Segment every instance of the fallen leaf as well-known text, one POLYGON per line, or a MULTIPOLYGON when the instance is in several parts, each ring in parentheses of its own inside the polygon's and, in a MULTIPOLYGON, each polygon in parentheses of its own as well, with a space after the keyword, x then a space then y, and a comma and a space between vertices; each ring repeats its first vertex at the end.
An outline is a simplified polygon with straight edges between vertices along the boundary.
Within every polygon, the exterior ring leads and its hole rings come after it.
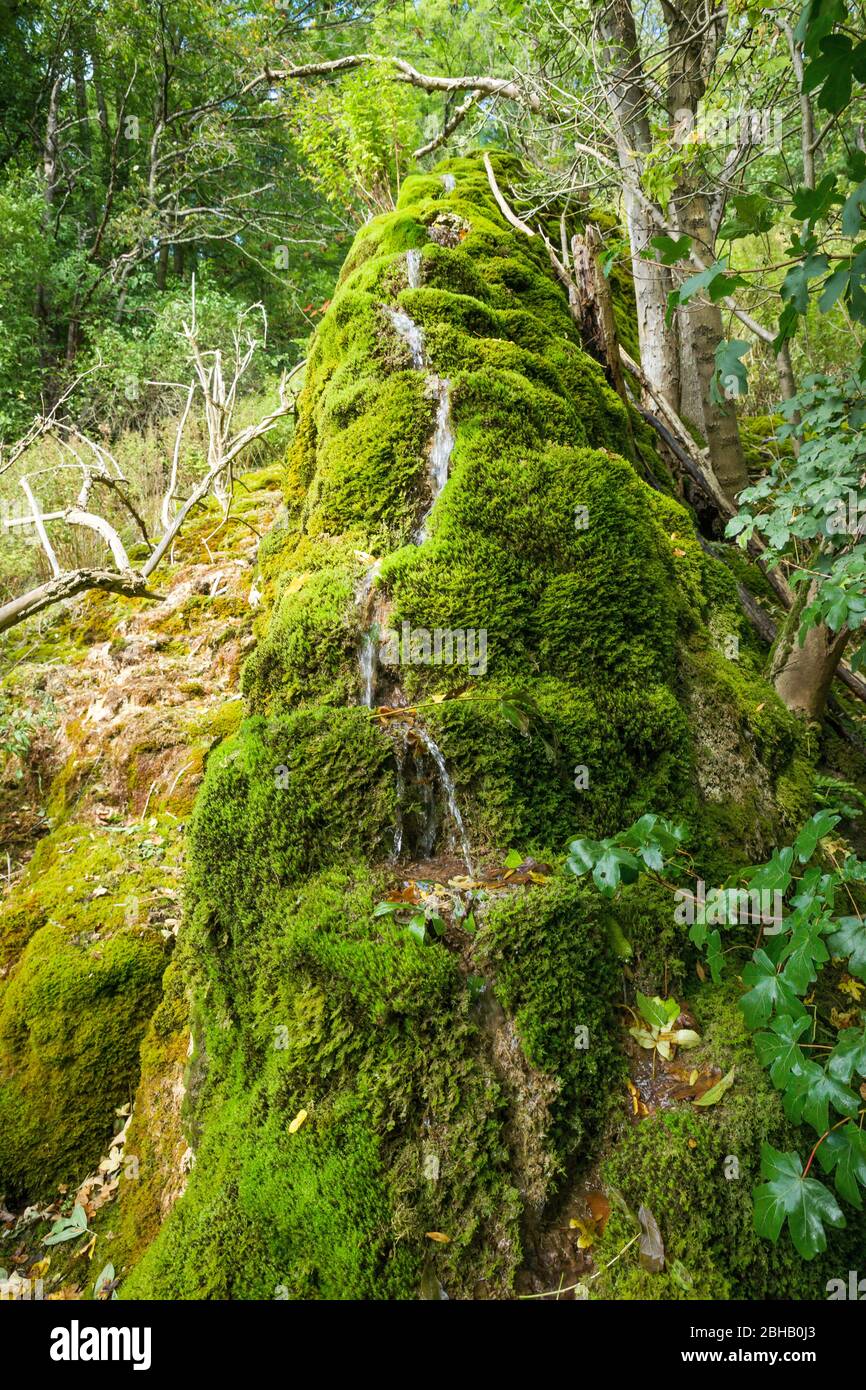
POLYGON ((308 1113, 305 1109, 301 1109, 293 1119, 288 1127, 288 1132, 292 1134, 298 1131, 305 1122, 307 1118, 308 1113))
POLYGON ((594 1220, 584 1221, 573 1217, 569 1222, 569 1228, 580 1232, 577 1244, 579 1249, 590 1249, 593 1245, 598 1234, 596 1224, 594 1220))
POLYGON ((732 1086, 735 1078, 736 1068, 734 1067, 704 1094, 695 1100, 695 1105, 708 1106, 716 1104, 732 1086))
POLYGON ((639 1256, 642 1267, 652 1273, 659 1273, 664 1270, 665 1260, 664 1246, 657 1222, 650 1209, 642 1204, 639 1208, 638 1215, 641 1231, 639 1246, 639 1256))
POLYGON ((289 594, 293 594, 299 591, 310 577, 309 572, 305 572, 296 575, 287 587, 286 592, 289 594))
POLYGON ((445 1244, 451 1242, 451 1237, 441 1232, 435 1231, 430 1231, 425 1233, 427 1238, 435 1242, 445 1244))

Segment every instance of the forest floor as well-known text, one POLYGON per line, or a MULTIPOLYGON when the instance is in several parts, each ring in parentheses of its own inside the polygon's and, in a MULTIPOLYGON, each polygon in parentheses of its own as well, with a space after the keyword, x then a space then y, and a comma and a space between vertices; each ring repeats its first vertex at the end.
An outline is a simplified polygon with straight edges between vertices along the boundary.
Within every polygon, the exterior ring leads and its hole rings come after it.
MULTIPOLYGON (((146 603, 98 593, 22 626, 0 642, 0 694, 30 712, 27 749, 0 764, 0 839, 6 850, 0 887, 0 914, 13 899, 23 928, 0 963, 0 979, 5 978, 26 941, 46 921, 86 935, 98 954, 100 937, 121 922, 161 935, 169 952, 181 920, 184 830, 210 749, 241 721, 243 705, 238 689, 242 660, 252 644, 258 538, 269 529, 282 503, 278 466, 240 477, 229 521, 223 527, 214 506, 204 508, 178 541, 169 564, 154 577, 160 600, 146 603)), ((23 1296, 41 1280, 43 1297, 87 1297, 104 1249, 110 1258, 111 1211, 124 1166, 124 1142, 134 1094, 134 1077, 127 1102, 106 1114, 106 1153, 95 1171, 59 1188, 54 1198, 20 1211, 9 1211, 0 1197, 0 1273, 20 1282, 23 1296), (69 1219, 78 1206, 88 1222, 82 1231, 47 1248, 44 1240, 56 1222, 69 1219)), ((183 1189, 189 1157, 178 1144, 176 1181, 166 1185, 172 1199, 183 1189)), ((183 1094, 182 1067, 172 1083, 178 1108, 183 1094)))

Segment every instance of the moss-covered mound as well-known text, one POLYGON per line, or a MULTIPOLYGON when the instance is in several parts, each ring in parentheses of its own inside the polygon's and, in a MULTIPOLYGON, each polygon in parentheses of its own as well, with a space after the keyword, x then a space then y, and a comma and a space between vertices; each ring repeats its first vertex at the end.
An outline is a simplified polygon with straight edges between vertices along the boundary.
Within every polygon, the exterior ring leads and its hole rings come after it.
MULTIPOLYGON (((757 673, 758 657, 739 619, 733 574, 703 553, 684 507, 645 480, 624 406, 583 348, 541 241, 515 232, 499 214, 479 159, 406 180, 398 208, 360 232, 313 346, 286 482, 288 516, 261 548, 265 616, 243 680, 252 715, 211 760, 192 821, 184 972, 194 998, 195 1053, 189 1066, 188 1131, 197 1158, 186 1192, 123 1288, 125 1297, 323 1297, 508 1296, 527 1232, 600 1132, 612 1080, 622 1071, 615 1014, 623 929, 651 954, 673 925, 650 900, 618 924, 596 896, 553 875, 476 897, 472 919, 439 902, 445 933, 420 944, 398 917, 375 913, 408 879, 461 882, 447 851, 465 839, 475 867, 501 863, 510 846, 555 863, 571 833, 611 833, 648 808, 691 821, 697 862, 710 877, 768 846, 808 803, 808 763, 799 728, 757 673), (450 635, 452 660, 430 660, 435 632, 450 635), (448 480, 439 492, 434 464, 445 452, 448 480), (363 664, 372 638, 381 664, 363 664)), ((501 155, 493 160, 503 187, 514 167, 501 155)))
MULTIPOLYGON (((67 903, 51 903, 58 914, 36 929, 6 981, 0 984, 0 1178, 9 1201, 51 1196, 59 1183, 78 1180, 101 1159, 106 1143, 118 1127, 114 1108, 129 1102, 138 1077, 138 1051, 143 1031, 160 997, 161 979, 166 963, 166 943, 159 932, 138 924, 138 899, 103 906, 95 930, 88 929, 86 910, 74 930, 61 919, 70 909, 67 903)), ((38 883, 22 905, 30 913, 46 900, 45 884, 38 883)), ((142 886, 129 878, 124 886, 132 894, 142 886)), ((79 834, 91 850, 86 829, 79 834)))

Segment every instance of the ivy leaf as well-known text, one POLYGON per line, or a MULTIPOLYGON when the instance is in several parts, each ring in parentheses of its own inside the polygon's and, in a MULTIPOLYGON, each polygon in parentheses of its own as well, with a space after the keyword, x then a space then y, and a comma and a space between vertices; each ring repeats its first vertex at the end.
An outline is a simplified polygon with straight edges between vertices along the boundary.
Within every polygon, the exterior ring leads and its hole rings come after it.
POLYGON ((771 859, 765 864, 755 869, 746 879, 746 885, 751 890, 772 893, 778 892, 784 894, 790 886, 792 879, 791 870, 794 854, 793 847, 786 847, 781 850, 774 850, 771 859))
POLYGON ((816 964, 824 964, 831 958, 822 937, 823 919, 816 922, 804 923, 797 927, 788 940, 779 956, 779 962, 785 962, 783 978, 791 984, 797 994, 803 995, 817 976, 816 964))
POLYGON ((751 1029, 766 1025, 774 1011, 787 1013, 796 1018, 801 1017, 805 1011, 790 982, 781 975, 777 975, 773 963, 764 950, 760 949, 754 953, 753 960, 746 965, 743 972, 743 981, 750 988, 740 1001, 747 1026, 751 1029))
POLYGON ((849 973, 856 975, 860 978, 866 980, 866 925, 857 917, 846 917, 837 920, 838 930, 827 937, 827 943, 834 957, 847 958, 849 973))
POLYGON ((852 1028, 845 1029, 838 1034, 836 1045, 827 1060, 827 1070, 834 1079, 848 1085, 855 1071, 861 1076, 866 1077, 866 1026, 862 1029, 852 1028))
POLYGON ((822 1066, 814 1062, 806 1060, 793 1069, 783 1095, 783 1106, 786 1116, 794 1123, 808 1122, 821 1135, 830 1127, 829 1112, 831 1104, 835 1110, 850 1117, 857 1114, 859 1107, 859 1097, 827 1073, 822 1066))
POLYGON ((638 877, 640 868, 639 861, 627 850, 608 844, 593 868, 593 880, 604 895, 609 897, 613 896, 621 881, 626 884, 635 882, 638 877))
POLYGON ((568 857, 566 866, 575 876, 579 877, 593 869, 596 862, 603 852, 603 846, 598 842, 588 839, 578 839, 570 843, 568 847, 568 857))
POLYGON ((761 1236, 777 1242, 786 1218, 795 1248, 804 1260, 810 1260, 826 1249, 825 1223, 833 1228, 844 1228, 846 1224, 843 1214, 830 1190, 817 1179, 803 1175, 801 1160, 796 1154, 779 1152, 766 1142, 761 1148, 761 1174, 767 1181, 753 1190, 755 1227, 761 1236))
POLYGON ((818 843, 839 821, 840 817, 823 809, 812 816, 801 829, 794 843, 794 848, 800 863, 806 863, 813 855, 818 843))
MULTIPOLYGON (((805 1060, 798 1041, 809 1029, 811 1021, 807 1014, 796 1020, 787 1015, 781 1015, 772 1020, 769 1032, 757 1033, 754 1038, 754 1044, 761 1065, 769 1069, 771 1080, 778 1089, 784 1089, 795 1066, 800 1066, 805 1060)), ((846 1081, 851 1078, 838 1078, 846 1081)))
POLYGON ((862 1210, 861 1186, 866 1186, 866 1134, 852 1123, 830 1133, 817 1150, 817 1157, 825 1172, 834 1172, 834 1180, 837 1191, 857 1209, 862 1210))

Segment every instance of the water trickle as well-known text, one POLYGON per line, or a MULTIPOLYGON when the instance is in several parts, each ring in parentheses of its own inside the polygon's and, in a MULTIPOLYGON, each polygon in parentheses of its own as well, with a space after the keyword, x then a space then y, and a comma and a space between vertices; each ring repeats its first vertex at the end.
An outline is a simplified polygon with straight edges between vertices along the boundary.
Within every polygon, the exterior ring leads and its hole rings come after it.
POLYGON ((402 311, 389 306, 384 306, 387 313, 397 333, 409 346, 412 356, 413 366, 417 369, 423 368, 425 362, 423 329, 402 311))
POLYGON ((401 729, 401 736, 400 743, 396 750, 396 806, 393 855, 394 859, 399 859, 404 847, 405 831, 404 811, 406 800, 406 762, 409 754, 408 729, 404 724, 401 729))
POLYGON ((427 730, 417 726, 414 732, 432 758, 436 766, 449 813, 456 829, 466 870, 470 877, 474 875, 471 858, 471 852, 468 838, 456 798, 456 791, 441 750, 427 730))
POLYGON ((421 254, 420 250, 414 249, 410 249, 406 254, 408 286, 413 289, 419 289, 421 284, 420 276, 421 254))
POLYGON ((381 567, 381 560, 376 560, 367 568, 355 593, 355 600, 367 625, 361 643, 359 654, 359 671, 361 690, 361 703, 368 708, 373 708, 378 670, 378 636, 379 620, 384 610, 384 601, 376 601, 373 596, 373 587, 381 567))
POLYGON ((446 173, 440 176, 446 192, 450 193, 454 191, 456 186, 456 179, 454 175, 450 173, 446 173))
POLYGON ((428 380, 435 391, 438 401, 435 430, 428 457, 428 475, 431 493, 431 501, 414 536, 415 543, 421 543, 427 538, 429 518, 435 503, 448 480, 450 460, 454 444, 450 398, 450 383, 448 379, 431 376, 428 380))

